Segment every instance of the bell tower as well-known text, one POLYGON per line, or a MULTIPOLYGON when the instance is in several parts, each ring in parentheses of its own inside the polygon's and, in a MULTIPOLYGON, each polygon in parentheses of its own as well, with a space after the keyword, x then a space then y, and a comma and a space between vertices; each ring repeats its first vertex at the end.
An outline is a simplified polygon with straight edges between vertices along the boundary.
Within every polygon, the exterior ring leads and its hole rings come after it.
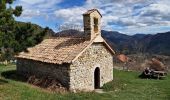
POLYGON ((85 38, 89 40, 91 40, 98 36, 99 34, 101 37, 101 20, 102 16, 98 10, 96 9, 92 9, 90 10, 89 10, 85 13, 83 14, 84 28, 85 38))

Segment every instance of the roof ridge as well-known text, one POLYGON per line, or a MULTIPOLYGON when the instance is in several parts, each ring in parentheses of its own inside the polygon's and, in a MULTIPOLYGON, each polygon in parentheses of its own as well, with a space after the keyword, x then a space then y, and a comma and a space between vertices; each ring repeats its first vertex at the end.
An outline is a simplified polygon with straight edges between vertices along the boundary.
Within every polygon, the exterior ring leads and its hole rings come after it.
POLYGON ((100 10, 94 8, 92 9, 91 9, 84 13, 83 15, 88 15, 95 11, 97 11, 102 18, 102 14, 98 11, 100 10))

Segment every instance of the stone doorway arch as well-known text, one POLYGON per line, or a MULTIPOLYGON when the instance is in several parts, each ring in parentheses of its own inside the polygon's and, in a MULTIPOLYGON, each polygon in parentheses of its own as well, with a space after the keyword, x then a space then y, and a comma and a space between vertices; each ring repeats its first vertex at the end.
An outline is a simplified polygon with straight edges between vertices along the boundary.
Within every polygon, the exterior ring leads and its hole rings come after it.
POLYGON ((95 89, 99 89, 100 87, 100 69, 101 68, 97 67, 94 72, 94 87, 95 89))

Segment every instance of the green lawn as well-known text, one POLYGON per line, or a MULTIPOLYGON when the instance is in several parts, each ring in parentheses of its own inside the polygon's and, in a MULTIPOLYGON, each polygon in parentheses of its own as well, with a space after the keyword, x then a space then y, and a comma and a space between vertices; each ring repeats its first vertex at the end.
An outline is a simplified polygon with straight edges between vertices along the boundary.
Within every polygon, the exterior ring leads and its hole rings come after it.
MULTIPOLYGON (((170 100, 170 76, 169 76, 164 80, 155 80, 139 79, 138 76, 141 73, 133 72, 126 72, 122 71, 114 70, 114 81, 107 84, 103 87, 106 92, 106 93, 101 94, 95 93, 79 93, 73 94, 75 93, 60 94, 56 93, 52 93, 46 90, 35 87, 24 82, 19 81, 12 79, 5 79, 1 74, 0 81, 0 100, 170 100)), ((11 70, 15 70, 16 67, 14 65, 6 66, 0 65, 0 73, 3 74, 3 73, 11 70)))

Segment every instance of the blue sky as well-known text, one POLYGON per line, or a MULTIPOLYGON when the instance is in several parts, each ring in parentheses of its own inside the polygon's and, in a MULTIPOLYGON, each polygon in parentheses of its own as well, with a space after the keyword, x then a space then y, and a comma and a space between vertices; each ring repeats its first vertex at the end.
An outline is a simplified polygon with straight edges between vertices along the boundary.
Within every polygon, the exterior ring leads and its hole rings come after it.
POLYGON ((118 31, 129 35, 139 33, 151 34, 156 33, 170 31, 170 0, 16 0, 12 6, 21 5, 23 6, 23 10, 24 10, 21 16, 17 18, 16 19, 16 20, 26 22, 31 22, 39 25, 43 27, 47 26, 51 28, 55 31, 57 32, 58 31, 58 27, 62 25, 77 25, 81 26, 83 25, 83 21, 82 14, 88 10, 93 8, 97 8, 101 13, 103 15, 102 22, 102 29, 112 31, 118 31))

